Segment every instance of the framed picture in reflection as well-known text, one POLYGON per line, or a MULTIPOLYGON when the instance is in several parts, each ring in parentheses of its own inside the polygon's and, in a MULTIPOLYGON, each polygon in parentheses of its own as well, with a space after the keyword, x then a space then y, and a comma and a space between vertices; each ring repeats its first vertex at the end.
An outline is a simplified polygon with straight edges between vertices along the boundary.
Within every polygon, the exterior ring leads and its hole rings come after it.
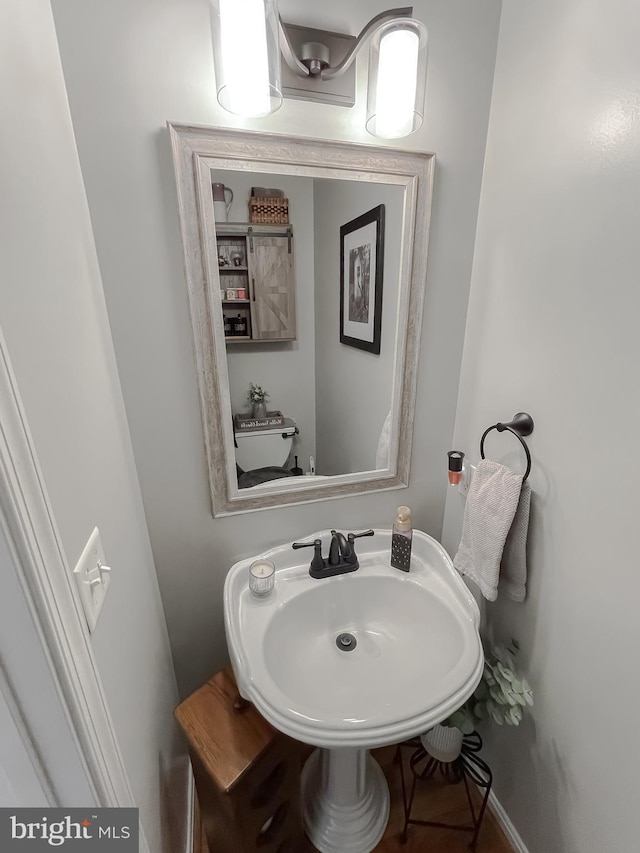
POLYGON ((376 354, 380 354, 384 255, 384 227, 385 205, 379 205, 340 227, 340 342, 376 354))

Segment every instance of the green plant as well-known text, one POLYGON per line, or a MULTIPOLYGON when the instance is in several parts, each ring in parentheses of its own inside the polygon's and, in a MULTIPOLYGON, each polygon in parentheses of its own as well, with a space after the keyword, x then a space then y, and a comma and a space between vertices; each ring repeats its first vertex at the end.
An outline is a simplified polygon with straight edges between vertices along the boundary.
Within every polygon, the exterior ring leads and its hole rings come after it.
POLYGON ((265 402, 269 398, 269 394, 261 386, 254 383, 250 381, 250 389, 248 393, 248 399, 250 403, 265 402))
POLYGON ((472 695, 464 705, 446 719, 441 725, 458 728, 465 734, 470 734, 480 720, 491 719, 499 725, 517 726, 521 722, 525 707, 533 705, 533 694, 530 686, 517 670, 515 660, 519 647, 516 641, 512 640, 508 646, 498 645, 492 649, 490 656, 486 657, 481 681, 472 695))

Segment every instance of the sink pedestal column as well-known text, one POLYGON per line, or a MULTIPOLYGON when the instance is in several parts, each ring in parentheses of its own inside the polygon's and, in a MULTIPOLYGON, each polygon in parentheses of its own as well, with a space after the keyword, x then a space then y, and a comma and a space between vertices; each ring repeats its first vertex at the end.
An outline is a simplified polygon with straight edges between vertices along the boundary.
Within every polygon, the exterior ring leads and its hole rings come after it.
POLYGON ((389 815, 389 793, 385 777, 380 766, 370 755, 367 749, 345 747, 333 749, 316 749, 306 762, 302 772, 302 800, 304 825, 309 839, 321 853, 370 853, 381 839, 387 824, 389 815))

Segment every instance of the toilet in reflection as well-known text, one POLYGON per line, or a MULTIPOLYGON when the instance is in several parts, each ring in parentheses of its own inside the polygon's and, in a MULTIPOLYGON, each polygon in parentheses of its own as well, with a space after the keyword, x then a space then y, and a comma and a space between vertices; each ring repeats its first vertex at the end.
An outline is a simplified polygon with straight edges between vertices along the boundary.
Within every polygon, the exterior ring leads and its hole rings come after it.
POLYGON ((298 432, 298 428, 294 420, 290 418, 285 418, 285 424, 271 429, 241 430, 235 430, 236 458, 238 466, 245 472, 254 471, 258 469, 284 467, 291 452, 293 439, 298 432))

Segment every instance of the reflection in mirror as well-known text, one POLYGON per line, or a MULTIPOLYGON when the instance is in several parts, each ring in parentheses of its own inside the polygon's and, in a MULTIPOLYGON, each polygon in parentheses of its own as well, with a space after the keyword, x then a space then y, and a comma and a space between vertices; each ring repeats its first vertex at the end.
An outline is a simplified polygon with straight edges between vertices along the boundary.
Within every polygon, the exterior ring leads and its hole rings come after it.
MULTIPOLYGON (((390 417, 395 350, 404 187, 342 180, 214 169, 211 173, 212 186, 225 186, 227 200, 215 208, 220 287, 226 340, 226 358, 240 489, 295 475, 329 476, 388 468, 389 430, 384 428, 390 417), (382 295, 380 349, 378 356, 340 342, 340 273, 341 227, 381 205, 384 213, 383 257, 378 281, 382 295), (263 188, 285 200, 288 222, 280 226, 249 223, 251 199, 263 188), (257 242, 268 232, 281 233, 281 247, 273 247, 270 266, 256 264, 257 242), (252 386, 268 394, 266 411, 249 397, 252 386), (265 325, 283 338, 263 337, 265 325), (273 274, 271 282, 255 280, 273 274)), ((375 227, 356 230, 346 257, 346 322, 355 327, 355 336, 372 336, 376 250, 375 227)), ((270 218, 284 218, 279 210, 270 218)))
POLYGON ((408 485, 418 347, 424 284, 433 156, 388 149, 171 125, 186 270, 215 515, 408 485))

